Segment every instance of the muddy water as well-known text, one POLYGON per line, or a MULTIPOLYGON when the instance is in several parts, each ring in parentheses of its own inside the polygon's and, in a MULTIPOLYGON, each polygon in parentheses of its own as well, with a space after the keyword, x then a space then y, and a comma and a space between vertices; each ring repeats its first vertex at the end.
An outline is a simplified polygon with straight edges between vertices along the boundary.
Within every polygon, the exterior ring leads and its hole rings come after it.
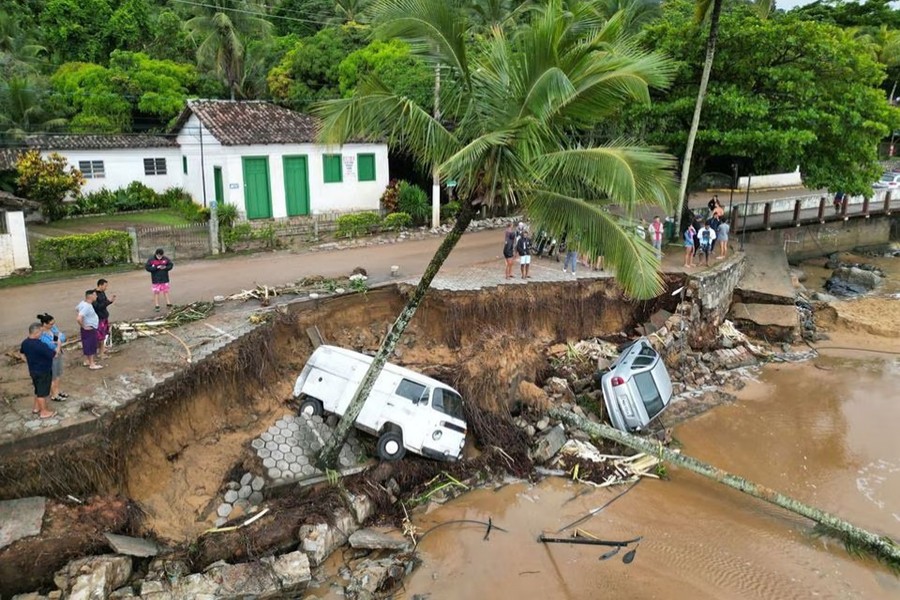
MULTIPOLYGON (((619 490, 599 490, 574 498, 584 488, 557 479, 471 493, 421 518, 421 528, 452 519, 493 519, 510 533, 494 533, 487 542, 478 526, 448 526, 428 535, 419 547, 425 562, 406 585, 405 598, 431 593, 431 598, 666 598, 900 598, 900 580, 872 561, 848 557, 839 543, 812 536, 810 522, 683 471, 672 471, 670 481, 645 481, 582 527, 590 533, 610 540, 645 536, 633 563, 625 566, 618 557, 603 562, 597 561, 604 548, 537 544, 540 531, 553 531, 612 498, 619 490)), ((900 358, 829 357, 801 364, 770 366, 742 392, 740 402, 719 408, 679 427, 674 433, 687 453, 784 492, 871 529, 900 539, 900 440, 889 427, 900 419, 896 390, 900 382, 900 358)))

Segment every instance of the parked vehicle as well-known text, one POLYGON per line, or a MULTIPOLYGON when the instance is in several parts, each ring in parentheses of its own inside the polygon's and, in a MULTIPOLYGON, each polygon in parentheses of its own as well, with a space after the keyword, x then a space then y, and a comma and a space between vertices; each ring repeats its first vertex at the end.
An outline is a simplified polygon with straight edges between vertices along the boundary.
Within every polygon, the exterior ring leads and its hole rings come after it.
MULTIPOLYGON (((400 460, 408 450, 426 457, 441 460, 458 460, 464 446, 467 427, 464 417, 462 397, 456 390, 436 380, 387 362, 375 383, 367 401, 356 422, 356 428, 378 437, 377 453, 384 461, 400 460)), ((323 344, 316 349, 296 380, 293 395, 301 401, 300 412, 307 415, 344 414, 372 361, 372 357, 349 350, 323 344)))
POLYGON ((873 184, 873 188, 878 189, 889 189, 894 190, 900 188, 900 173, 885 173, 881 178, 881 179, 873 184))
POLYGON ((618 358, 610 366, 610 370, 601 376, 601 387, 606 408, 612 425, 621 431, 639 431, 645 428, 666 409, 672 397, 672 383, 662 358, 654 349, 646 337, 642 337, 622 350, 618 358))

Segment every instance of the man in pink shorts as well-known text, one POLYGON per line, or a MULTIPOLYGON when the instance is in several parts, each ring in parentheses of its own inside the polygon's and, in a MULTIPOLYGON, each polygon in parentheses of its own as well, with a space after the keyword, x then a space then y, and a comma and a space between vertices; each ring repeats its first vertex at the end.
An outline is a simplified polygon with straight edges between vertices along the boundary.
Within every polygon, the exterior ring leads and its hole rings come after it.
POLYGON ((159 297, 160 293, 164 295, 167 308, 171 308, 172 306, 169 295, 170 288, 169 273, 175 265, 167 256, 165 256, 163 248, 158 248, 153 256, 149 258, 144 268, 151 274, 151 280, 155 311, 160 312, 159 297))

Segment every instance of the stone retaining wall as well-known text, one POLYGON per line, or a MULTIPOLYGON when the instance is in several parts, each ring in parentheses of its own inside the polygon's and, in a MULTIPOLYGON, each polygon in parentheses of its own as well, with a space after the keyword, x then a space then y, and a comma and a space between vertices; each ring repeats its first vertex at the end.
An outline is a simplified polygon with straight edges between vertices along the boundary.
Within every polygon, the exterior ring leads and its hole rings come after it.
POLYGON ((731 257, 703 272, 690 275, 687 280, 683 294, 685 302, 680 310, 691 313, 685 315, 692 324, 688 333, 688 341, 692 348, 699 350, 711 349, 715 344, 718 336, 718 328, 727 316, 732 303, 733 293, 744 272, 746 262, 744 253, 734 253, 731 257))
POLYGON ((769 231, 747 232, 746 241, 755 245, 769 245, 784 246, 789 260, 793 263, 807 259, 826 255, 834 252, 849 251, 859 247, 874 246, 887 243, 891 238, 891 223, 897 217, 887 216, 874 216, 870 218, 854 218, 850 220, 775 229, 769 231))

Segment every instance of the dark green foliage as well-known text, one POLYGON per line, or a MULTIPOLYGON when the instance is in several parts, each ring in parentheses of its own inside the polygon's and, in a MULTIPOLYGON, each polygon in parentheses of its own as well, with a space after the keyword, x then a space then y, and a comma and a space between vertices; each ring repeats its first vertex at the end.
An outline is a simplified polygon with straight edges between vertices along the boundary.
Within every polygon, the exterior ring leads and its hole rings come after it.
POLYGON ((67 215, 72 216, 80 216, 156 209, 170 207, 177 208, 185 218, 195 220, 198 208, 187 194, 181 188, 170 188, 162 193, 158 193, 139 182, 132 182, 129 186, 112 191, 104 187, 97 191, 83 194, 75 201, 67 204, 67 215))
POLYGON ((429 218, 431 210, 429 199, 425 191, 416 185, 401 180, 398 186, 398 202, 397 207, 399 211, 406 213, 412 218, 414 223, 418 224, 422 224, 429 218))
POLYGON ((441 206, 440 211, 441 221, 455 219, 460 210, 460 206, 459 202, 455 201, 451 201, 441 206))
POLYGON ((377 229, 381 222, 381 217, 377 213, 371 212, 359 212, 339 216, 336 221, 337 225, 337 229, 336 233, 337 237, 355 237, 373 232, 377 229))
POLYGON ((386 230, 395 230, 409 228, 412 224, 412 217, 408 214, 404 212, 394 212, 385 217, 382 223, 382 228, 386 230))
POLYGON ((127 232, 107 230, 92 234, 73 235, 42 239, 34 245, 33 259, 35 270, 85 269, 117 264, 124 264, 130 262, 131 238, 127 232))

